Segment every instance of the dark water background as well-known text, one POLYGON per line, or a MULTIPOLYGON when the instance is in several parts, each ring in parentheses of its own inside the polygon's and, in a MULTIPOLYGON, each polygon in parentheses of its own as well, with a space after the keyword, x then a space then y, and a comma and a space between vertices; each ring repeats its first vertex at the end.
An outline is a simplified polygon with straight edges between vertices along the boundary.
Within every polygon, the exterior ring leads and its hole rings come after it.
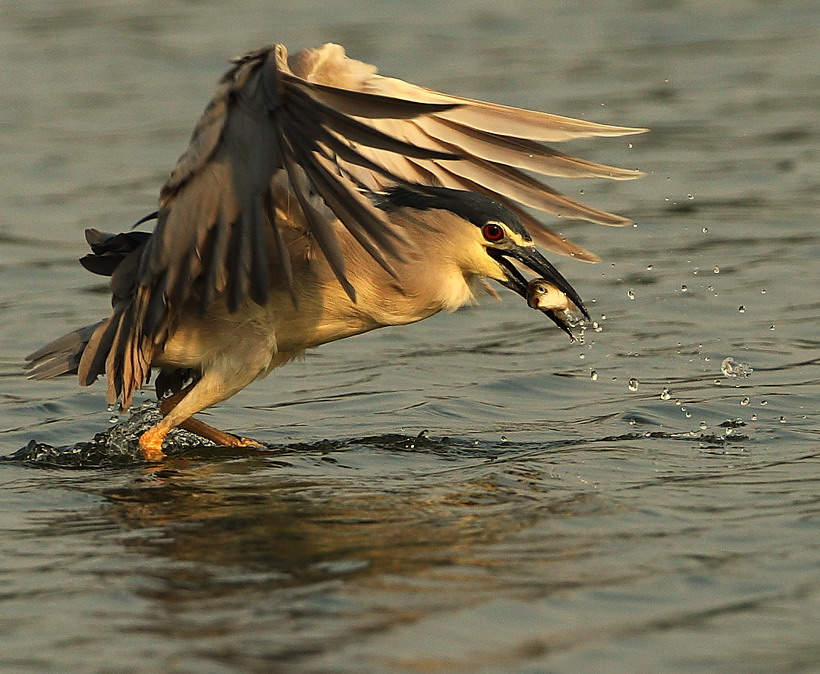
POLYGON ((647 136, 575 143, 570 149, 589 158, 647 170, 646 178, 632 183, 555 183, 570 194, 638 220, 626 230, 563 222, 564 233, 602 255, 598 266, 558 260, 603 329, 576 346, 515 297, 324 347, 210 412, 208 420, 271 444, 270 454, 184 451, 160 467, 57 468, 15 461, 0 462, 0 672, 701 672, 820 672, 818 465, 820 450, 820 169, 820 5, 813 0, 780 2, 708 0, 387 2, 2 1, 0 7, 0 453, 8 457, 32 440, 67 448, 110 426, 102 385, 80 390, 71 380, 28 382, 19 371, 23 355, 49 338, 101 317, 108 303, 99 283, 77 265, 86 226, 115 231, 154 207, 158 187, 173 164, 228 57, 275 40, 295 49, 334 40, 384 72, 442 90, 599 121, 652 127, 647 136), (749 377, 724 377, 720 364, 727 356, 754 369, 749 377))

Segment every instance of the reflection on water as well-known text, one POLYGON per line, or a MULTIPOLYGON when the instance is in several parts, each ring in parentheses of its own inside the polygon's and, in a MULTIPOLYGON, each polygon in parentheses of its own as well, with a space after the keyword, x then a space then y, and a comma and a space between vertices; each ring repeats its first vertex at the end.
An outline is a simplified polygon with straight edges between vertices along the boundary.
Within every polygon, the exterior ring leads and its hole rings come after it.
POLYGON ((812 629, 765 618, 817 594, 810 561, 817 550, 795 548, 794 533, 810 524, 815 504, 798 499, 815 477, 795 481, 792 466, 808 469, 818 454, 783 462, 750 455, 760 445, 741 433, 732 437, 682 436, 677 438, 637 433, 551 448, 513 444, 505 450, 480 446, 470 453, 457 442, 423 439, 410 450, 407 438, 374 438, 337 447, 304 447, 274 456, 209 460, 200 455, 184 456, 131 475, 111 474, 87 488, 103 498, 97 508, 63 517, 51 514, 37 536, 57 541, 55 557, 66 556, 65 542, 97 536, 87 581, 101 587, 124 588, 148 608, 121 616, 123 662, 141 647, 133 635, 153 634, 155 658, 191 665, 209 661, 259 672, 277 662, 292 671, 383 669, 448 671, 524 665, 537 669, 580 648, 591 665, 620 643, 662 644, 652 662, 669 662, 668 653, 676 653, 687 670, 708 656, 711 662, 729 662, 762 637, 769 663, 782 662, 794 653, 775 644, 787 637, 807 645, 812 629), (702 631, 703 650, 688 657, 692 629, 702 631), (751 638, 746 632, 761 619, 767 622, 767 636, 751 638), (109 563, 111 535, 122 550, 109 563), (698 449, 702 459, 693 463, 689 455, 698 449), (788 582, 780 575, 787 559, 788 582))
POLYGON ((816 126, 819 6, 811 0, 778 3, 682 2, 510 3, 302 3, 164 3, 144 0, 130 3, 0 3, 0 166, 0 455, 0 669, 7 671, 491 672, 596 671, 812 671, 819 660, 817 479, 820 400, 818 234, 820 135, 816 126), (562 231, 604 258, 599 266, 554 260, 589 302, 593 322, 581 343, 570 345, 527 307, 506 300, 324 347, 205 415, 210 424, 262 440, 265 453, 210 448, 182 436, 167 462, 151 467, 137 458, 133 441, 146 412, 111 427, 101 386, 79 389, 73 381, 27 382, 19 369, 23 356, 48 338, 99 319, 108 300, 77 264, 84 228, 119 229, 149 210, 228 56, 275 39, 295 48, 336 40, 389 73, 437 88, 604 122, 649 126, 647 136, 578 148, 596 161, 640 167, 648 176, 627 184, 556 184, 570 195, 637 219, 636 228, 617 229, 562 222, 562 231))

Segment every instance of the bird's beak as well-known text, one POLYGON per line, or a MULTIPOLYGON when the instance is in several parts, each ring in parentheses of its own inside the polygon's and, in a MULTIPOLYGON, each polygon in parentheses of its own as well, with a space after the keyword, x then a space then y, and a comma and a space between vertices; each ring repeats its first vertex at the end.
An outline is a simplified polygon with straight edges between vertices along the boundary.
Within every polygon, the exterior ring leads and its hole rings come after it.
MULTIPOLYGON (((563 292, 588 320, 590 316, 579 294, 551 263, 533 246, 517 246, 507 249, 488 249, 488 253, 497 261, 507 277, 498 281, 503 285, 511 289, 529 302, 529 283, 509 258, 513 258, 563 292)), ((541 309, 551 320, 574 339, 567 323, 563 318, 550 309, 541 309)))

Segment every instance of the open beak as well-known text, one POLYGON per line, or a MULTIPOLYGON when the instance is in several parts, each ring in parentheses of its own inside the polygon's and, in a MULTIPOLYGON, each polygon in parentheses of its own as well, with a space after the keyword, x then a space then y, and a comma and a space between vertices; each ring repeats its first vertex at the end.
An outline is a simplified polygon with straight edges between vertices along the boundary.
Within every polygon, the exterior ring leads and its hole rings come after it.
POLYGON ((530 305, 542 311, 574 341, 575 338, 562 312, 558 313, 551 308, 544 308, 532 304, 530 300, 530 282, 521 273, 509 258, 514 258, 540 277, 548 282, 566 295, 569 299, 582 313, 589 320, 590 316, 579 294, 551 263, 534 247, 523 247, 518 246, 505 250, 488 248, 488 252, 502 267, 506 275, 506 279, 498 281, 525 299, 530 305))

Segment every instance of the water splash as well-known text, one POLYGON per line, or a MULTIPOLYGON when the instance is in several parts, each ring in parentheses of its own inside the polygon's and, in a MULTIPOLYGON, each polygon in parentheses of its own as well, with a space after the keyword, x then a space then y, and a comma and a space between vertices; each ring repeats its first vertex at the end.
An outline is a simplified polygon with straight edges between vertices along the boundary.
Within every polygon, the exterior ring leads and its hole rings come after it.
MULTIPOLYGON (((114 424, 106 430, 96 434, 90 441, 82 441, 70 446, 57 447, 32 440, 27 445, 11 455, 9 459, 45 466, 55 466, 69 468, 119 466, 145 462, 138 444, 139 436, 160 421, 162 417, 155 402, 146 402, 125 419, 114 424)), ((181 429, 175 428, 169 434, 166 440, 165 451, 170 455, 192 447, 215 446, 214 443, 181 429)))
POLYGON ((721 371, 724 376, 728 378, 733 378, 746 377, 750 376, 754 369, 749 364, 736 361, 731 357, 726 357, 721 364, 721 371))

